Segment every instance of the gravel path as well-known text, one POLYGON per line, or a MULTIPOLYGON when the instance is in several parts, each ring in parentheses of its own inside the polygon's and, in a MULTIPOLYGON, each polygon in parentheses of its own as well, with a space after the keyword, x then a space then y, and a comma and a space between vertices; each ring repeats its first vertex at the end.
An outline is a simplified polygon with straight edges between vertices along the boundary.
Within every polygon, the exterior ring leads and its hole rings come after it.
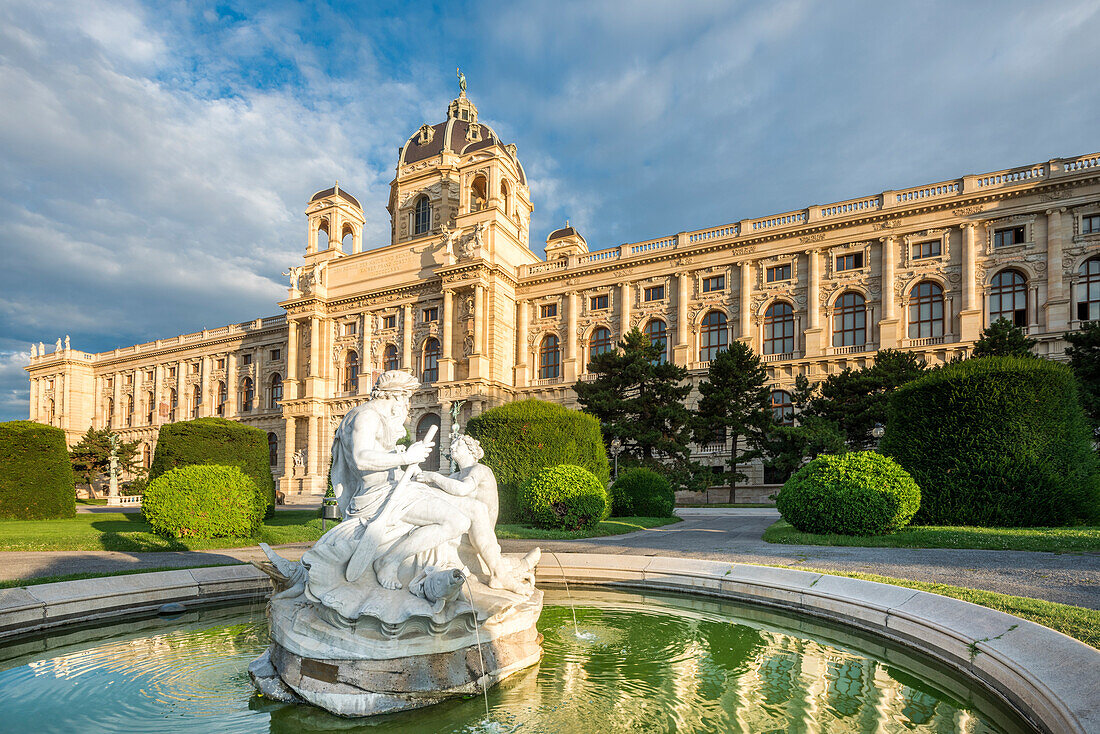
MULTIPOLYGON (((684 521, 674 525, 617 536, 575 541, 504 540, 501 544, 506 552, 521 552, 537 545, 548 551, 677 556, 743 563, 813 567, 943 583, 1100 609, 1100 554, 1060 554, 1018 551, 864 548, 767 544, 760 539, 765 528, 778 518, 776 510, 764 508, 729 509, 678 509, 684 521)), ((157 552, 136 554, 116 552, 0 552, 0 580, 80 573, 98 573, 134 569, 240 563, 263 557, 257 547, 198 552, 157 552)), ((293 558, 301 554, 309 544, 282 546, 280 553, 293 558)))

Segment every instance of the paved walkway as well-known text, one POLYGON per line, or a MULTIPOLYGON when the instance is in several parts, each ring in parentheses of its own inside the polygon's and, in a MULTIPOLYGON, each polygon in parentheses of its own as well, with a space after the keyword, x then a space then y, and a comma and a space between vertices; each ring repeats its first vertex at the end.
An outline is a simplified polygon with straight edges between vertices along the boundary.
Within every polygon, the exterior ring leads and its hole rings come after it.
MULTIPOLYGON (((521 552, 537 545, 548 551, 677 556, 745 563, 807 567, 868 573, 964 586, 1100 609, 1100 554, 1059 554, 1018 551, 864 548, 779 545, 762 542, 762 531, 779 517, 774 509, 684 509, 678 510, 684 521, 674 525, 617 536, 576 541, 503 540, 505 552, 521 552)), ((98 573, 122 570, 238 563, 263 558, 257 547, 199 552, 158 552, 137 554, 114 552, 0 552, 0 580, 80 573, 98 573)), ((309 544, 297 544, 281 548, 281 554, 296 558, 309 544)))

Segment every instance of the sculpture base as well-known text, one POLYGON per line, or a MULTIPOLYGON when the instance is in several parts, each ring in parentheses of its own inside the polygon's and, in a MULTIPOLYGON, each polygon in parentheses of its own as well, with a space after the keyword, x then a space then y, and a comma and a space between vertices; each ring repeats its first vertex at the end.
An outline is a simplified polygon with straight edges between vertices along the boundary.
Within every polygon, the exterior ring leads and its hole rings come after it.
POLYGON ((344 717, 362 717, 424 707, 452 697, 476 694, 540 660, 542 636, 533 624, 526 629, 452 651, 383 659, 334 660, 302 657, 273 642, 269 649, 249 666, 249 674, 258 690, 266 697, 290 703, 309 703, 344 717))

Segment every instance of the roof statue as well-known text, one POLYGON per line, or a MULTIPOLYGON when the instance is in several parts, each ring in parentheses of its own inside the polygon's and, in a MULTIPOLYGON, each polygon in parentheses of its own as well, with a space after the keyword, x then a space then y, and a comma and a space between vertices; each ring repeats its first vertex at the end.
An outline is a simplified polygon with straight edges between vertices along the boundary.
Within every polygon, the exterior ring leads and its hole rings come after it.
POLYGON ((466 79, 460 68, 456 68, 456 71, 459 82, 460 92, 463 95, 465 95, 467 87, 466 79))

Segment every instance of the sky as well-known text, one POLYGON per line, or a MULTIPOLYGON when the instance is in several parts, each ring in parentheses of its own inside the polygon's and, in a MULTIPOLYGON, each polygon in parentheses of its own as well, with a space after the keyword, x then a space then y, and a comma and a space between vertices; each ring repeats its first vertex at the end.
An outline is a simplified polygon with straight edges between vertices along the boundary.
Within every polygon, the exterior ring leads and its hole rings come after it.
POLYGON ((858 2, 854 0, 779 0, 744 2, 452 2, 438 3, 128 2, 124 0, 4 0, 0 13, 0 421, 27 417, 29 345, 71 334, 73 348, 94 352, 275 314, 287 288, 282 272, 305 252, 307 199, 336 180, 364 206, 366 247, 386 245, 390 225, 385 207, 399 147, 421 124, 441 121, 458 90, 455 69, 461 66, 481 119, 519 148, 535 207, 530 236, 534 250, 568 217, 595 249, 976 173, 1100 150, 1100 0, 858 2))

